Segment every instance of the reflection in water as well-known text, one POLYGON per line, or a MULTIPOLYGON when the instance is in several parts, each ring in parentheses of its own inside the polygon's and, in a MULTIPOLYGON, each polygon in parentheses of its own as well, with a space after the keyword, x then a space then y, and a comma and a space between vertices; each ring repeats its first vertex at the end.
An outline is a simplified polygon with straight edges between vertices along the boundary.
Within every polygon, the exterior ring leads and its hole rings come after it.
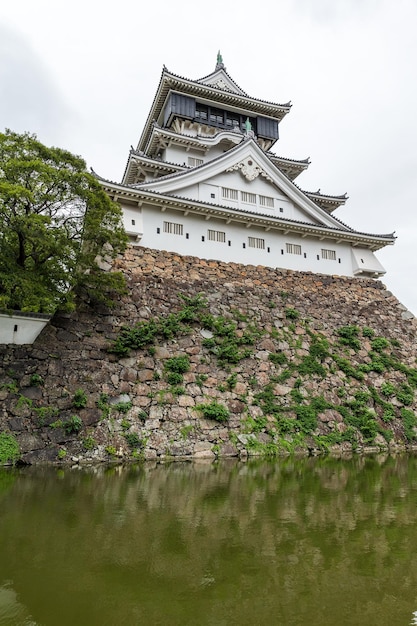
POLYGON ((3 586, 0 586, 0 623, 9 626, 36 626, 36 624, 28 614, 28 611, 19 603, 16 592, 14 591, 10 582, 6 582, 3 586))
POLYGON ((408 625, 415 610, 417 583, 417 545, 416 512, 417 458, 388 456, 375 458, 333 459, 289 459, 267 462, 182 463, 78 470, 29 469, 0 472, 0 585, 11 579, 17 604, 28 608, 20 622, 7 622, 0 616, 0 624, 75 625, 220 625, 273 624, 322 626, 327 624, 408 625))

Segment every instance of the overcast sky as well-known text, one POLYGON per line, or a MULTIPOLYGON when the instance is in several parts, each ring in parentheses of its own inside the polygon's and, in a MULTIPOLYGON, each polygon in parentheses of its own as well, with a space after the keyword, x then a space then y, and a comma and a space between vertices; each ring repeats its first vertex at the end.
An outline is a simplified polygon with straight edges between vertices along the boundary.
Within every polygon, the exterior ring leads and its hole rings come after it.
POLYGON ((266 0, 231 2, 216 0, 205 2, 161 0, 157 3, 128 0, 60 0, 16 0, 0 3, 0 129, 35 132, 43 143, 66 148, 82 156, 99 175, 120 182, 131 145, 136 146, 158 84, 163 65, 176 74, 197 80, 214 70, 218 48, 230 75, 249 95, 279 103, 292 102, 292 109, 280 126, 280 139, 273 148, 277 155, 290 158, 311 158, 310 168, 296 180, 304 190, 349 195, 347 204, 335 215, 359 231, 384 234, 396 231, 397 243, 377 253, 387 272, 382 282, 417 315, 417 210, 417 82, 417 0, 266 0))

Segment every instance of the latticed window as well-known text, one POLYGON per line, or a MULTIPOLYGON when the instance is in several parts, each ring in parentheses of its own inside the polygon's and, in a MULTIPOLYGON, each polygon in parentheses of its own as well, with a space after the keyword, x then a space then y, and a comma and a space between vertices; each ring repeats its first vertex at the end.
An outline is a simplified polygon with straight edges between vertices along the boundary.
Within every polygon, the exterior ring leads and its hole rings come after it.
POLYGON ((274 208, 274 198, 266 196, 260 195, 259 198, 259 202, 260 206, 262 206, 270 208, 274 208))
POLYGON ((222 187, 222 198, 224 199, 237 201, 238 199, 238 190, 229 188, 226 188, 222 187))
POLYGON ((183 226, 182 224, 164 221, 163 224, 163 232, 166 233, 178 235, 183 235, 183 226))
POLYGON ((204 163, 203 159, 194 157, 188 157, 188 165, 192 167, 196 167, 203 164, 204 163))
POLYGON ((243 202, 251 204, 256 204, 256 194, 245 192, 242 191, 241 194, 242 202, 243 202))
POLYGON ((249 247, 261 249, 265 249, 265 241, 263 238, 249 237, 248 238, 248 245, 249 247))
POLYGON ((335 250, 327 249, 321 249, 321 255, 323 259, 334 260, 336 260, 336 252, 335 250))
POLYGON ((223 243, 227 242, 226 241, 226 233, 222 231, 210 230, 209 228, 207 237, 209 241, 215 241, 223 243))
POLYGON ((292 254, 301 255, 302 253, 301 245, 298 244, 286 243, 286 252, 290 254, 292 254))

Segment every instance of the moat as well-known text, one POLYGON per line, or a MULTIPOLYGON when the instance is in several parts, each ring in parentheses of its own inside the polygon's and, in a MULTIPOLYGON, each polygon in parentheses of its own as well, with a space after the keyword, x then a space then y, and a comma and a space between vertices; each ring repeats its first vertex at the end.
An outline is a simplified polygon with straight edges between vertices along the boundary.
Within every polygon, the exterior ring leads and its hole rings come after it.
POLYGON ((396 626, 416 623, 417 599, 417 528, 415 522, 417 498, 417 456, 383 456, 374 457, 281 459, 268 462, 258 460, 160 464, 85 468, 21 468, 0 470, 0 624, 6 626, 93 625, 186 625, 281 624, 321 626, 325 624, 396 626))

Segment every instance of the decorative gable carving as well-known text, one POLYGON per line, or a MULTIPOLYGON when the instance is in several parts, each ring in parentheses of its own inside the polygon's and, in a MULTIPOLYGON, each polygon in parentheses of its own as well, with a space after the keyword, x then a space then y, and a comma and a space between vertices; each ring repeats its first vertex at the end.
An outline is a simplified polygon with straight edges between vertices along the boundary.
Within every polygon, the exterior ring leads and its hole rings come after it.
POLYGON ((223 90, 230 91, 234 91, 229 87, 231 86, 227 85, 220 77, 220 79, 210 84, 214 87, 216 87, 223 90))
POLYGON ((250 157, 249 157, 234 165, 226 170, 228 172, 236 171, 240 170, 243 176, 250 182, 256 179, 260 175, 270 182, 273 182, 272 178, 250 157))

